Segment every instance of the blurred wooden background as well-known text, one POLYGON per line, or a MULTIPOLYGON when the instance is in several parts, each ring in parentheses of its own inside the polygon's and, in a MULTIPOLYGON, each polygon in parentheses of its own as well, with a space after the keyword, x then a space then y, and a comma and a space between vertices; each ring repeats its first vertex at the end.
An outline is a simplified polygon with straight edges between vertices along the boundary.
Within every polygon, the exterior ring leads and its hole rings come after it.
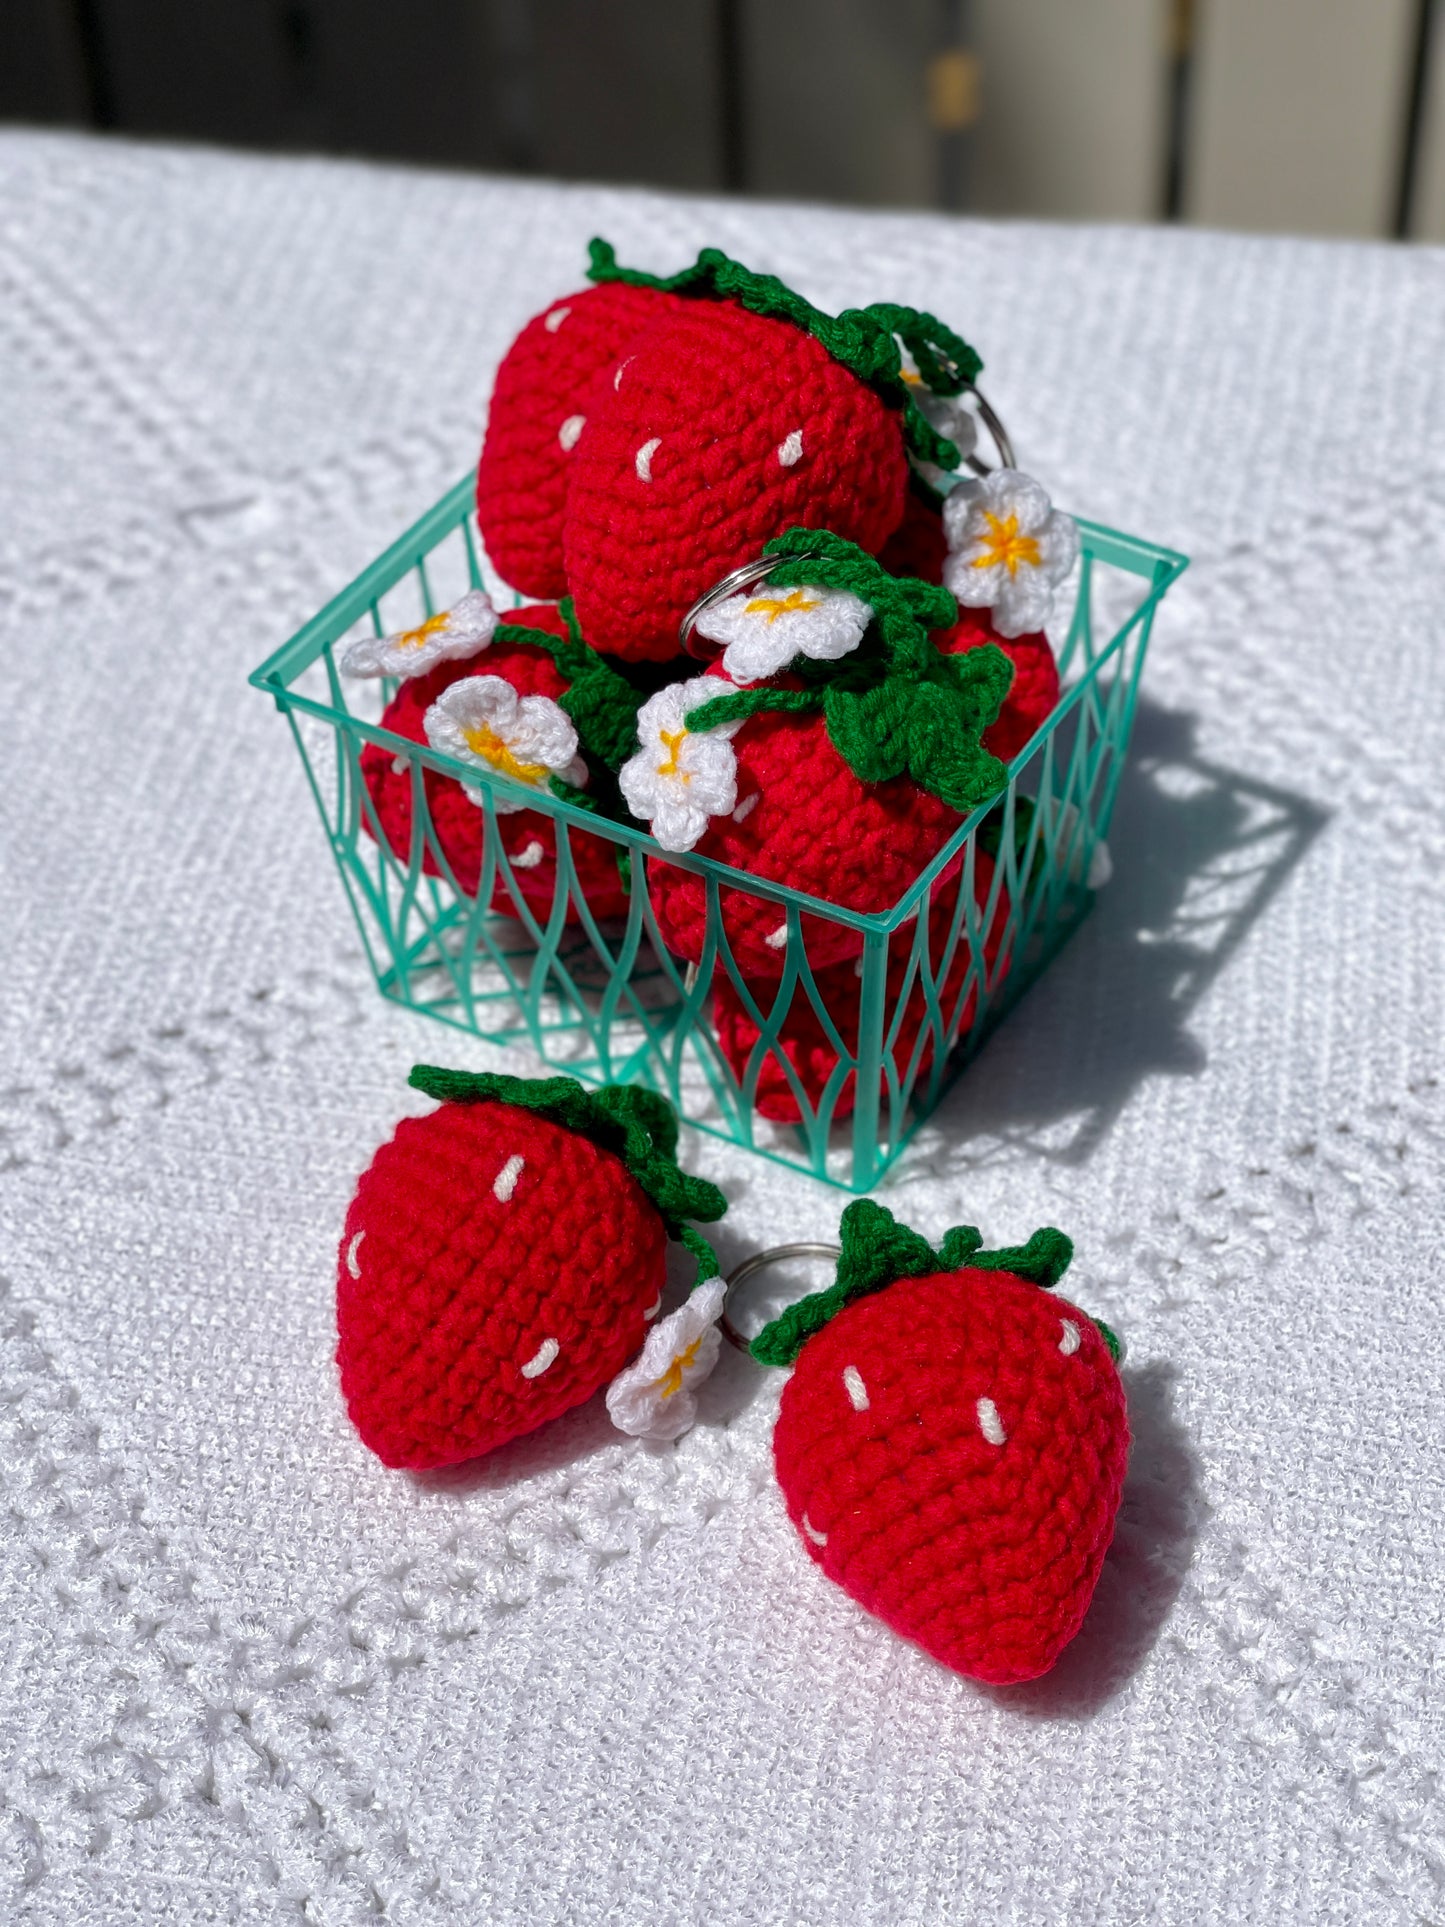
POLYGON ((661 185, 1042 217, 1141 220, 1171 218, 1229 227, 1445 241, 1445 0, 402 0, 0 0, 0 118, 249 145, 661 185))

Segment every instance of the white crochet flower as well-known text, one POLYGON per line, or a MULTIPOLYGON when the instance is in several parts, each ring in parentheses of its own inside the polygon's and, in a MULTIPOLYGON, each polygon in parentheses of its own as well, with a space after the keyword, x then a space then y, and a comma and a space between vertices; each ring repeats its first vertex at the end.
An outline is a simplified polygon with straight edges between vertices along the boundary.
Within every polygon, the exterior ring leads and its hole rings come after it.
POLYGON ((345 674, 357 677, 393 676, 405 680, 425 673, 444 660, 464 660, 487 648, 500 620, 486 592, 474 589, 448 610, 432 616, 417 627, 382 637, 365 637, 348 646, 340 664, 345 674))
MULTIPOLYGON (((536 694, 521 698, 501 676, 485 675, 464 678, 450 685, 427 710, 423 723, 429 744, 438 751, 532 789, 545 791, 553 773, 579 787, 586 783, 587 770, 577 753, 578 741, 574 725, 553 699, 536 694)), ((497 813, 515 813, 528 806, 498 791, 492 796, 497 813)), ((480 805, 484 799, 481 790, 463 784, 467 797, 480 805)))
POLYGON ((730 739, 741 725, 733 723, 700 733, 687 730, 686 715, 699 705, 730 692, 733 686, 719 677, 705 676, 659 690, 642 705, 638 717, 639 750, 619 771, 619 785, 632 814, 651 823, 653 836, 664 849, 681 852, 694 848, 712 817, 730 815, 736 804, 736 758, 730 739))
POLYGON ((944 501, 943 520, 950 551, 944 565, 943 580, 962 606, 988 608, 1001 635, 1014 637, 1043 628, 1051 612, 1055 587, 1071 570, 1079 551, 1078 529, 1072 518, 1055 509, 1039 483, 1016 470, 1000 469, 981 479, 960 481, 944 501))
POLYGON ((693 1424, 697 1407, 695 1388, 712 1372, 720 1352, 721 1336, 717 1321, 722 1312, 726 1288, 722 1278, 714 1278, 697 1287, 678 1309, 659 1321, 649 1333, 640 1356, 611 1382, 606 1395, 607 1408, 615 1426, 628 1435, 673 1441, 693 1424))
POLYGON ((735 683, 746 684, 780 672, 800 654, 816 660, 835 661, 857 648, 873 615, 870 605, 848 592, 811 586, 782 589, 763 585, 754 591, 740 593, 716 605, 697 621, 697 629, 706 637, 726 644, 721 666, 735 683))

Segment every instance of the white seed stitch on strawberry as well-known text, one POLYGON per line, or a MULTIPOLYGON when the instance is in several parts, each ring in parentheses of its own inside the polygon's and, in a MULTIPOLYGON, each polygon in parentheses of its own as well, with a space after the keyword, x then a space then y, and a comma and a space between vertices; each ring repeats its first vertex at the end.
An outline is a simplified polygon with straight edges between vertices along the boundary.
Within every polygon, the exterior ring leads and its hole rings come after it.
POLYGON ((514 1194, 521 1174, 525 1166, 525 1160, 520 1154, 513 1154, 505 1162, 493 1184, 493 1194, 499 1202, 509 1202, 514 1194))
POLYGON ((521 1375, 526 1378, 531 1379, 538 1377, 554 1363, 561 1351, 557 1339, 550 1338, 545 1339, 534 1355, 520 1367, 521 1375))

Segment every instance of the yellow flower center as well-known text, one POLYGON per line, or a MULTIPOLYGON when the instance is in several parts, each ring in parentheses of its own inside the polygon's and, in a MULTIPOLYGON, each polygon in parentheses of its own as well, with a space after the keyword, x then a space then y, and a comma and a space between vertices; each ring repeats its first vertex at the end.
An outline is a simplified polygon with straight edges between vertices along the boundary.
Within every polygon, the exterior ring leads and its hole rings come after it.
POLYGON ((762 596, 751 599, 746 605, 743 614, 748 615, 760 612, 767 612, 767 622, 769 627, 784 614, 809 612, 822 606, 821 601, 816 599, 808 600, 803 589, 794 587, 784 599, 762 596))
POLYGON ((683 1353, 673 1358, 666 1372, 656 1383, 664 1400, 672 1397, 682 1388, 684 1371, 694 1362, 701 1343, 701 1334, 683 1353))
POLYGON ((523 763, 516 758, 507 744, 486 723, 462 727, 463 738, 472 752, 500 773, 520 782, 535 785, 541 782, 548 774, 546 765, 523 763))
POLYGON ((1041 560, 1037 538, 1019 533, 1017 514, 1011 514, 1006 521, 985 510, 988 534, 980 539, 980 552, 970 563, 974 569, 985 569, 1002 563, 1013 577, 1021 563, 1038 566, 1041 560))
POLYGON ((922 375, 914 371, 902 369, 901 374, 903 381, 910 386, 919 386, 923 385, 922 375))
POLYGON ((667 760, 657 766, 657 775, 665 777, 681 776, 683 783, 690 782, 690 774, 681 769, 679 760, 682 745, 690 733, 684 728, 675 732, 659 731, 660 740, 666 746, 668 753, 667 760))
POLYGON ((418 627, 402 633, 396 639, 396 646, 400 648, 422 648, 430 638, 444 628, 450 619, 449 612, 444 611, 429 618, 418 627))

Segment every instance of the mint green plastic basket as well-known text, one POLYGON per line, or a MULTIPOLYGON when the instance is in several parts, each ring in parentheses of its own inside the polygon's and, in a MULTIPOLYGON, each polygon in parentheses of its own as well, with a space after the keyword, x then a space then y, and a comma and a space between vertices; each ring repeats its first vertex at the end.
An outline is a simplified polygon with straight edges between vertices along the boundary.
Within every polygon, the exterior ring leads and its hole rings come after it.
POLYGON ((499 1044, 526 1042, 547 1065, 588 1082, 640 1081, 665 1094, 694 1125, 855 1192, 872 1188, 990 1031, 1036 977, 1088 909, 1096 855, 1108 829, 1153 618, 1161 597, 1187 564, 1183 556, 1085 521, 1076 599, 1060 661, 1066 689, 1054 714, 1012 763, 1003 796, 973 814, 888 912, 864 916, 700 857, 663 853, 648 834, 527 791, 527 804, 555 820, 558 878, 550 909, 539 917, 522 897, 496 831, 495 793, 513 788, 378 726, 389 686, 342 682, 337 652, 358 633, 395 633, 487 583, 467 476, 250 677, 288 718, 378 985, 385 997, 499 1044), (474 896, 458 887, 430 821, 423 769, 460 777, 483 796, 485 857, 474 896), (788 929, 780 984, 745 983, 734 964, 719 911, 718 889, 729 884, 776 903, 788 929), (669 955, 658 933, 648 882, 648 861, 689 869, 705 878, 708 936, 696 969, 669 955), (609 840, 630 856, 631 895, 626 919, 599 924, 578 888, 569 839, 577 832, 609 840), (842 1035, 806 955, 811 920, 846 928, 859 960, 857 1035, 842 1035), (411 766, 412 839, 405 857, 387 848, 360 771, 364 744, 377 743, 411 766), (777 1040, 810 1007, 838 1060, 824 1089, 806 1089, 777 1040), (759 1032, 738 1078, 720 1049, 711 1022, 713 991, 726 974, 759 1032), (764 1067, 794 1095, 799 1123, 769 1123, 753 1102, 764 1067), (516 915, 489 908, 498 896, 516 915))

